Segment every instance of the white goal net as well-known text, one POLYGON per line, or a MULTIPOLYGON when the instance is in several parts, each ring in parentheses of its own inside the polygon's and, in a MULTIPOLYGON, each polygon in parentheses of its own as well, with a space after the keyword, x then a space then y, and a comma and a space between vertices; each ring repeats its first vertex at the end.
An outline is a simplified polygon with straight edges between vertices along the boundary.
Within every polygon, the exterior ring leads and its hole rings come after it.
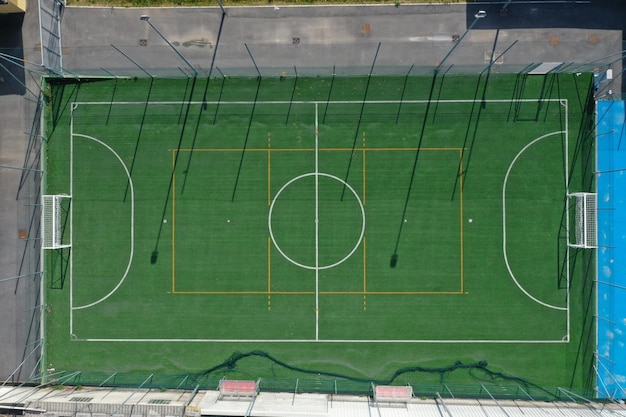
POLYGON ((569 195, 570 199, 574 199, 573 207, 575 211, 574 224, 574 242, 570 242, 570 246, 580 248, 597 248, 597 214, 596 193, 574 193, 569 195))
POLYGON ((71 197, 67 195, 43 195, 42 224, 42 233, 43 249, 57 249, 70 247, 71 243, 69 233, 69 226, 68 233, 65 233, 71 197))

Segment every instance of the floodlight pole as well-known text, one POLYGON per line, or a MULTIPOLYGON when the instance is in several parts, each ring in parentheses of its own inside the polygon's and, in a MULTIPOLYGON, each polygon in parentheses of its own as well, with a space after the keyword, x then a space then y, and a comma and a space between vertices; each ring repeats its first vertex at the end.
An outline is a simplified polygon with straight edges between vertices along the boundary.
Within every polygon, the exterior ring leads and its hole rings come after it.
POLYGON ((475 19, 474 20, 459 39, 455 43, 451 49, 436 67, 435 70, 435 74, 437 74, 439 70, 447 59, 452 53, 460 44, 464 38, 479 20, 487 16, 485 11, 479 11, 474 15, 475 19))
POLYGON ((147 22, 150 27, 171 47, 174 51, 190 68, 193 72, 194 76, 197 77, 198 73, 192 64, 183 56, 165 36, 152 24, 150 20, 150 16, 146 15, 141 15, 139 20, 147 22))
POLYGON ((142 71, 151 78, 154 78, 151 74, 138 63, 134 60, 127 54, 123 52, 123 51, 113 44, 111 44, 112 47, 130 61, 135 65, 142 71))
POLYGON ((225 10, 221 1, 222 0, 217 0, 217 2, 224 16, 225 15, 227 14, 225 10))

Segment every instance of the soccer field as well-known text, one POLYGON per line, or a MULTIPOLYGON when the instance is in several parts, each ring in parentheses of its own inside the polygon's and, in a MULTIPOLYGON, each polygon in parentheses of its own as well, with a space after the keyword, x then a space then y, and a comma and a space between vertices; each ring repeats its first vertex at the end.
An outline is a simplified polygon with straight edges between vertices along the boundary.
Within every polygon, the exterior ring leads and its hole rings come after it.
MULTIPOLYGON (((64 370, 180 373, 201 371, 222 362, 234 352, 260 350, 296 367, 362 378, 386 378, 403 366, 447 366, 459 361, 487 361, 492 369, 546 386, 582 387, 587 384, 589 360, 585 300, 586 273, 578 254, 567 247, 570 213, 567 193, 588 190, 586 141, 593 135, 589 109, 591 74, 531 76, 493 74, 489 76, 368 77, 165 79, 110 79, 71 83, 48 80, 46 122, 45 193, 70 195, 61 217, 62 241, 72 247, 45 251, 46 291, 46 366, 64 370)), ((292 374, 259 364, 232 370, 234 376, 272 378, 292 374)), ((466 374, 460 382, 473 382, 466 374)))

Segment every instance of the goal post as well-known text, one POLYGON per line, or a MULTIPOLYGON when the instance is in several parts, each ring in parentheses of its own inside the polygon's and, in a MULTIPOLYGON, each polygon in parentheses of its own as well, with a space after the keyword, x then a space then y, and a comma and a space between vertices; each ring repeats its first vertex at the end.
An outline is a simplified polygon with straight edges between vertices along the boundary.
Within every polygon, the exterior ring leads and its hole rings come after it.
POLYGON ((568 194, 570 201, 570 206, 574 211, 574 231, 573 236, 570 232, 569 246, 577 248, 597 248, 597 197, 596 193, 580 192, 568 194))
POLYGON ((67 228, 67 223, 71 199, 69 195, 60 194, 58 195, 42 195, 42 235, 43 249, 59 249, 71 247, 71 243, 70 234, 65 232, 67 228))

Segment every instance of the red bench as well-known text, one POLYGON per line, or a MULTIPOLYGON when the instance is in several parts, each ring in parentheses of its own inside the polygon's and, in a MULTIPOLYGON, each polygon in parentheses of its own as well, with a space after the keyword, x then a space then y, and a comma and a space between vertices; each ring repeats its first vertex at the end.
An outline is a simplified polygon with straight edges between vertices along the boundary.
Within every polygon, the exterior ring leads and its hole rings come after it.
POLYGON ((413 390, 410 385, 402 386, 390 386, 380 385, 374 387, 374 400, 377 402, 408 402, 413 396, 413 390))
POLYGON ((254 381, 238 380, 232 380, 222 379, 219 384, 218 388, 220 393, 219 398, 228 397, 251 397, 255 396, 258 392, 258 383, 254 381))

